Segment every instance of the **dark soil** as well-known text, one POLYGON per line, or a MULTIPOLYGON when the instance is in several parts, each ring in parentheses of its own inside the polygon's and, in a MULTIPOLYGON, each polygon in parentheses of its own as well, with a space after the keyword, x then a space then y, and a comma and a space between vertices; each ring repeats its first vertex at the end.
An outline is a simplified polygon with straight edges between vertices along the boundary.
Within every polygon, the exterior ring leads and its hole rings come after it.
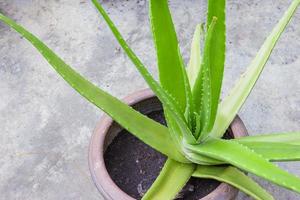
MULTIPOLYGON (((166 157, 145 144, 125 130, 123 130, 113 141, 106 150, 104 157, 107 169, 114 182, 125 192, 136 199, 140 199, 150 187, 158 175, 163 166, 164 162, 166 161, 166 157)), ((216 181, 207 179, 201 179, 191 178, 178 196, 178 199, 197 200, 205 196, 215 189, 220 183, 216 181)), ((158 112, 153 112, 147 116, 165 125, 165 122, 162 111, 158 112)))

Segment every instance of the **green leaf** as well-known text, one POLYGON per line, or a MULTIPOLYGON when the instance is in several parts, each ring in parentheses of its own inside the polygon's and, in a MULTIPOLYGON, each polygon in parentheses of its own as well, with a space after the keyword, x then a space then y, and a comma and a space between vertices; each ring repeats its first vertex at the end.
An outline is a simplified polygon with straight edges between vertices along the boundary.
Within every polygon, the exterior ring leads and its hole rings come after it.
MULTIPOLYGON (((245 141, 233 140, 243 145, 248 147, 248 148, 261 155, 269 161, 283 162, 284 161, 300 161, 300 145, 291 144, 287 143, 279 142, 261 142, 245 141)), ((198 164, 205 165, 218 165, 225 164, 225 162, 220 160, 215 159, 205 156, 194 153, 188 152, 189 157, 188 155, 187 157, 192 160, 196 159, 198 164)))
POLYGON ((182 162, 189 162, 177 149, 175 144, 172 139, 167 128, 141 114, 119 100, 92 84, 75 71, 42 42, 39 39, 9 18, 0 13, 0 20, 2 21, 18 32, 34 46, 57 72, 78 92, 89 101, 101 109, 109 115, 122 126, 134 135, 150 146, 168 156, 182 162))
MULTIPOLYGON (((190 160, 191 159, 196 157, 197 159, 197 164, 208 165, 224 164, 224 162, 219 160, 197 154, 190 153, 186 153, 185 150, 186 150, 182 144, 184 144, 184 141, 188 142, 190 144, 195 143, 191 140, 194 138, 189 138, 189 134, 188 136, 184 131, 182 135, 178 135, 178 137, 176 137, 177 143, 181 145, 180 146, 181 152, 184 152, 185 157, 190 160), (185 138, 183 138, 183 135, 185 135, 185 138)), ((175 120, 172 118, 171 117, 168 111, 166 109, 165 114, 165 116, 168 122, 168 127, 170 132, 175 133, 180 133, 181 131, 180 127, 178 127, 177 123, 173 121, 175 120)), ((176 135, 178 134, 173 134, 176 135)))
POLYGON ((300 2, 299 0, 294 0, 288 9, 267 38, 254 59, 251 63, 246 72, 240 79, 233 88, 230 92, 228 96, 221 102, 217 115, 214 127, 211 134, 212 137, 222 137, 229 125, 232 121, 247 98, 255 84, 261 73, 272 51, 280 36, 289 22, 296 10, 300 2))
POLYGON ((199 138, 199 134, 201 133, 201 116, 196 112, 194 112, 195 122, 195 127, 193 131, 194 131, 194 134, 195 138, 199 138))
POLYGON ((210 131, 213 127, 219 103, 222 84, 223 75, 225 59, 226 41, 226 21, 225 17, 226 5, 226 0, 208 0, 207 26, 209 30, 208 25, 212 23, 215 17, 217 18, 217 22, 215 25, 214 30, 212 34, 212 39, 210 43, 210 47, 209 49, 210 53, 208 58, 210 63, 211 85, 212 95, 211 93, 212 99, 212 108, 210 116, 209 124, 206 131, 210 131))
MULTIPOLYGON (((139 59, 130 48, 105 11, 97 0, 92 0, 92 1, 108 25, 117 40, 128 56, 134 64, 149 86, 154 92, 163 104, 165 109, 167 109, 170 114, 180 128, 182 133, 192 136, 192 133, 190 132, 188 124, 185 119, 184 114, 181 109, 180 104, 158 84, 148 71, 147 69, 139 59)), ((171 134, 173 141, 177 141, 180 134, 180 132, 176 132, 175 135, 171 134)), ((187 138, 187 139, 191 138, 193 140, 188 140, 192 143, 195 143, 195 139, 191 137, 187 138)), ((179 144, 177 142, 177 147, 179 148, 179 144)))
POLYGON ((183 113, 185 111, 186 103, 186 94, 184 85, 185 85, 183 74, 184 66, 181 61, 181 57, 179 47, 175 30, 170 12, 168 6, 168 0, 150 0, 149 3, 150 15, 153 37, 156 49, 157 55, 159 74, 160 82, 163 88, 169 92, 176 100, 180 106, 183 113))
POLYGON ((200 73, 202 60, 201 49, 201 43, 203 39, 204 33, 204 24, 198 24, 194 33, 192 42, 191 47, 190 58, 188 66, 186 70, 187 70, 187 72, 191 88, 193 88, 196 80, 200 73))
POLYGON ((180 51, 175 30, 169 8, 167 0, 149 0, 150 17, 152 30, 154 42, 156 48, 158 64, 160 82, 162 86, 170 95, 174 97, 181 109, 181 111, 185 113, 185 117, 188 122, 188 125, 191 129, 193 125, 193 104, 191 91, 180 51))
MULTIPOLYGON (((217 18, 214 18, 207 32, 206 37, 204 48, 204 52, 203 61, 201 68, 201 70, 199 76, 196 80, 193 90, 193 97, 195 105, 195 110, 200 116, 200 124, 202 125, 200 131, 200 136, 197 141, 199 141, 207 135, 206 131, 208 127, 212 111, 212 98, 211 77, 210 56, 211 50, 210 52, 211 44, 213 39, 212 37, 217 18)), ((199 133, 196 133, 196 135, 199 135, 199 133)))
POLYGON ((280 142, 261 142, 245 141, 241 141, 235 140, 239 143, 253 150, 259 154, 263 156, 270 161, 299 161, 300 159, 300 145, 296 145, 280 142))
POLYGON ((172 114, 168 108, 166 107, 164 107, 164 113, 167 123, 171 136, 173 136, 174 141, 176 141, 178 145, 176 146, 180 149, 182 149, 182 141, 185 140, 189 143, 191 144, 195 144, 196 142, 196 141, 190 130, 185 126, 180 124, 172 114))
MULTIPOLYGON (((196 125, 195 118, 195 114, 194 116, 195 110, 195 106, 194 102, 190 85, 188 76, 185 68, 182 68, 184 81, 184 84, 186 96, 186 100, 185 117, 188 122, 188 125, 192 133, 194 133, 195 125, 196 125)), ((182 64, 183 67, 183 61, 181 57, 180 61, 182 64)), ((180 54, 180 52, 177 53, 180 54)))
POLYGON ((205 40, 203 60, 200 72, 200 74, 198 74, 194 84, 193 90, 193 94, 195 105, 196 112, 201 115, 201 126, 202 124, 201 132, 199 140, 202 140, 206 138, 213 126, 215 120, 218 107, 221 90, 223 76, 225 57, 225 44, 226 40, 225 17, 225 0, 209 0, 208 3, 207 26, 207 35, 205 40), (218 19, 217 23, 214 22, 218 19))
POLYGON ((126 53, 138 70, 145 80, 149 86, 155 93, 164 105, 165 106, 169 107, 170 110, 183 119, 184 119, 183 113, 181 112, 179 108, 180 108, 179 104, 170 96, 169 96, 151 75, 143 64, 131 49, 126 42, 118 30, 105 11, 101 5, 97 0, 92 0, 92 1, 97 9, 104 19, 114 35, 117 40, 126 53))
POLYGON ((199 165, 211 166, 216 165, 223 165, 227 163, 221 160, 214 159, 214 158, 202 155, 196 152, 192 152, 189 150, 187 151, 186 149, 184 150, 186 158, 189 158, 187 159, 191 160, 199 165))
POLYGON ((297 145, 300 145, 300 132, 291 132, 289 133, 279 133, 265 134, 261 134, 253 136, 249 136, 236 139, 235 140, 239 142, 279 142, 297 145))
POLYGON ((193 174, 194 177, 201 178, 206 178, 218 180, 218 181, 227 183, 235 187, 249 195, 254 198, 258 200, 270 200, 274 199, 272 196, 259 185, 249 177, 239 170, 237 168, 229 166, 204 166, 198 165, 196 169, 193 174))
MULTIPOLYGON (((246 139, 249 137, 233 139, 233 141, 237 142, 247 147, 252 150, 261 155, 269 161, 274 161, 278 162, 287 161, 300 161, 300 138, 299 134, 290 134, 295 136, 290 138, 284 135, 283 137, 279 137, 280 134, 274 134, 278 136, 277 140, 271 137, 271 135, 267 135, 266 137, 262 138, 258 136, 249 136, 250 140, 246 139), (281 143, 280 138, 284 138, 281 143)), ((204 165, 218 165, 225 164, 225 162, 220 160, 215 159, 205 156, 190 152, 187 152, 187 157, 192 160, 196 159, 199 164, 204 165)))
MULTIPOLYGON (((200 72, 202 63, 201 46, 201 42, 203 41, 204 35, 204 24, 199 24, 198 26, 197 24, 194 34, 191 46, 191 52, 190 59, 187 69, 186 67, 186 72, 190 86, 190 87, 192 91, 196 80, 199 75, 200 77, 200 72)), ((190 126, 193 134, 195 138, 198 138, 201 130, 200 123, 200 117, 199 113, 195 112, 195 106, 194 99, 192 94, 188 93, 189 96, 190 94, 190 101, 191 109, 189 109, 190 122, 190 126)))
POLYGON ((182 189, 190 178, 194 171, 196 166, 195 164, 186 164, 177 162, 171 159, 168 159, 165 164, 162 170, 157 178, 145 195, 143 196, 142 200, 171 200, 175 198, 176 196, 182 189))
MULTIPOLYGON (((241 169, 254 174, 265 179, 288 189, 293 190, 300 193, 300 178, 297 177, 285 171, 273 164, 269 162, 262 156, 256 153, 252 150, 247 147, 232 140, 212 139, 204 143, 197 145, 191 145, 185 144, 185 148, 195 153, 205 156, 224 161, 227 163, 237 167, 241 169)), ((197 160, 193 160, 194 163, 197 163, 197 160)))
POLYGON ((290 133, 284 133, 264 134, 260 135, 243 137, 234 139, 234 141, 238 142, 252 149, 256 152, 262 155, 266 158, 271 161, 296 161, 300 160, 300 132, 294 132, 290 133))

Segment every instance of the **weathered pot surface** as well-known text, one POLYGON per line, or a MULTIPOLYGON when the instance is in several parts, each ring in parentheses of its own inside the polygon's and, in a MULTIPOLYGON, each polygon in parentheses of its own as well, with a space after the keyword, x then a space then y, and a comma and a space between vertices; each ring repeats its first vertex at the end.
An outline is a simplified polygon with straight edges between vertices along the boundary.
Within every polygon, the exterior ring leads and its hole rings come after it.
MULTIPOLYGON (((97 188, 101 193, 105 199, 110 200, 135 200, 133 198, 121 190, 114 182, 111 178, 106 168, 104 160, 104 153, 107 147, 123 128, 113 121, 113 119, 106 115, 104 115, 99 122, 96 127, 90 142, 89 151, 89 166, 92 177, 95 184, 97 188)), ((132 94, 123 99, 124 102, 133 107, 137 110, 144 114, 147 114, 154 111, 158 111, 162 109, 161 105, 153 93, 150 89, 145 89, 132 94)), ((230 200, 234 199, 239 191, 235 188, 222 182, 219 186, 206 196, 200 199, 203 200, 230 200)), ((248 135, 246 128, 243 123, 241 119, 237 116, 231 124, 230 127, 232 133, 236 138, 246 136, 248 135)))

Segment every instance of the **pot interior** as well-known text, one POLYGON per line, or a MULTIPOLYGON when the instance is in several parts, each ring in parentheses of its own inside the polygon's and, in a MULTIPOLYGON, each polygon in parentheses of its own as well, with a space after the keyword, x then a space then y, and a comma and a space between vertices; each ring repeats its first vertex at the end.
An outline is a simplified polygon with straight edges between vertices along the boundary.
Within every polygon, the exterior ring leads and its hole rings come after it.
MULTIPOLYGON (((107 170, 112 179, 120 189, 135 199, 140 199, 150 187, 155 180, 164 164, 166 157, 153 149, 119 126, 118 124, 114 123, 109 130, 106 140, 105 147, 104 159, 107 170)), ((213 180, 205 179, 191 178, 183 189, 178 195, 178 199, 200 199, 208 194, 218 187, 220 183, 213 180)), ((137 110, 162 124, 166 125, 161 105, 157 98, 154 97, 135 104, 133 107, 137 110)))

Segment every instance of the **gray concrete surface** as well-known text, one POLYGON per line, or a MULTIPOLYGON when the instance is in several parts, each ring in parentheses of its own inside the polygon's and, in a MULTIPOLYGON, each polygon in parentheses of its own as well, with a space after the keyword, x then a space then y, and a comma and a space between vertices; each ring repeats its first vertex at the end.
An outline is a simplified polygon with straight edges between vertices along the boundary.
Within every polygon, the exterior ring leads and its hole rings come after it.
MULTIPOLYGON (((0 140, 0 200, 23 200, 102 199, 91 181, 87 163, 87 149, 91 134, 102 112, 88 103, 75 92, 59 77, 55 73, 31 45, 0 22, 0 125, 1 129, 0 140)), ((136 90, 145 88, 146 85, 131 63, 121 50, 107 27, 88 0, 0 0, 0 10, 20 23, 42 39, 73 67, 99 86, 117 97, 122 97, 136 90)), ((300 39, 300 11, 298 10, 274 51, 257 85, 240 113, 251 134, 300 130, 300 39)), ((252 0, 243 0, 239 1, 229 0, 227 9, 228 13, 227 25, 228 31, 227 59, 223 95, 231 87, 253 57, 265 38, 291 1, 281 0, 266 1, 252 0)), ((155 55, 148 20, 147 2, 143 0, 117 1, 106 1, 102 3, 125 37, 153 74, 157 74, 156 70, 155 55)), ((171 0, 170 3, 184 58, 188 60, 191 36, 197 23, 204 21, 205 13, 205 1, 185 0, 171 0)), ((299 195, 255 178, 279 200, 293 200, 300 199, 299 195)), ((279 165, 300 177, 300 162, 296 163, 282 163, 279 165)), ((250 199, 241 193, 237 199, 250 199)))

